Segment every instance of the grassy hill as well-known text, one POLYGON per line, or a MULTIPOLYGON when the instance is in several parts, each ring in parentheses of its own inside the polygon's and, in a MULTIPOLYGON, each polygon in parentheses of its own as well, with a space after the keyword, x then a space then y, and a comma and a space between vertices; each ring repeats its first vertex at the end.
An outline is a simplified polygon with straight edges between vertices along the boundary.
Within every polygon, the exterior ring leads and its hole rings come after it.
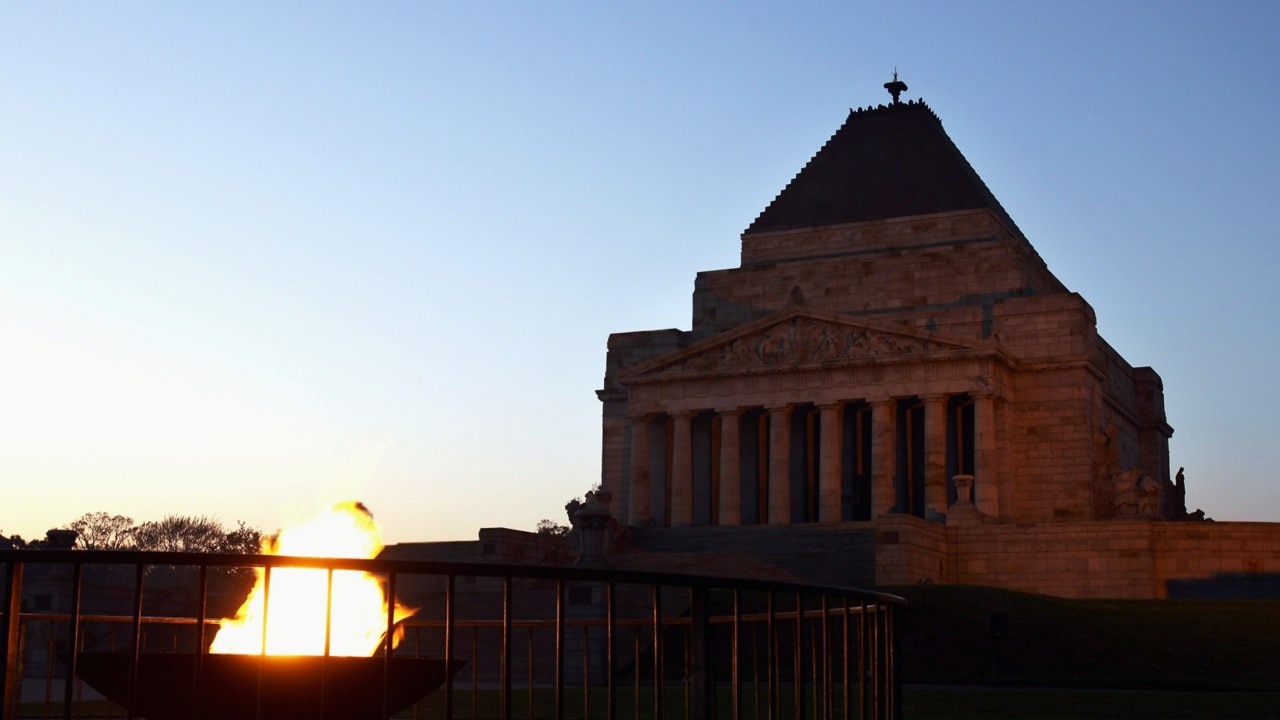
POLYGON ((1072 600, 973 586, 919 585, 881 588, 909 600, 902 626, 902 658, 905 683, 922 684, 1197 690, 1249 690, 1280 691, 1280 600, 1162 600, 1158 601, 1072 600), (993 637, 993 614, 1006 617, 1007 631, 1003 640, 993 637))

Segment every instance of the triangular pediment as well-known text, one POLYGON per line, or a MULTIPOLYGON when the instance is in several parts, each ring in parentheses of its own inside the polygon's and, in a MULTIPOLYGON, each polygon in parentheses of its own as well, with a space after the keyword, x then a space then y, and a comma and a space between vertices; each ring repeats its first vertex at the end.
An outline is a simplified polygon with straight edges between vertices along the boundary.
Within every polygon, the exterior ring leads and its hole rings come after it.
POLYGON ((623 378, 624 382, 672 376, 731 374, 797 368, 850 365, 970 351, 976 349, 973 345, 952 339, 858 322, 845 317, 802 310, 784 310, 769 316, 632 368, 623 378))

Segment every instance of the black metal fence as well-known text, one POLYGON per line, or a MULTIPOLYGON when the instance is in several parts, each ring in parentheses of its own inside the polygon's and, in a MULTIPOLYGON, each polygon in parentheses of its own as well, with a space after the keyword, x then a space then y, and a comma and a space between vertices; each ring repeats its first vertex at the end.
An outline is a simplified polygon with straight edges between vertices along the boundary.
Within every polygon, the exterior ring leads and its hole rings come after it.
POLYGON ((0 551, 5 570, 0 645, 4 720, 23 718, 146 718, 150 720, 453 718, 535 719, 550 718, 734 718, 895 719, 901 716, 896 622, 902 601, 892 596, 842 588, 593 568, 175 553, 76 551, 0 551), (227 656, 207 652, 220 618, 234 614, 260 567, 267 578, 285 568, 313 568, 329 574, 360 570, 376 576, 389 596, 417 612, 397 625, 389 612, 386 623, 402 634, 394 650, 384 642, 371 658, 227 656))

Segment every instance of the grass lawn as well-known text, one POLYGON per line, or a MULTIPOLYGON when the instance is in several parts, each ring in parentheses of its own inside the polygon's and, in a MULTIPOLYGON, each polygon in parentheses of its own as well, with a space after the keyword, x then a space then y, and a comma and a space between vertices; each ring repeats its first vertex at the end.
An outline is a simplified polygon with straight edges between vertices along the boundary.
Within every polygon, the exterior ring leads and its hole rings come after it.
POLYGON ((903 681, 907 684, 1093 688, 1199 691, 1280 691, 1280 600, 1070 600, 985 587, 920 585, 887 589, 908 599, 901 625, 903 681), (1004 615, 1007 631, 1002 639, 992 637, 992 615, 1004 615))
POLYGON ((904 690, 904 720, 1060 720, 1090 718, 1125 720, 1168 720, 1218 718, 1237 720, 1280 720, 1280 693, 1208 691, 1197 692, 1097 690, 947 688, 912 686, 904 690))

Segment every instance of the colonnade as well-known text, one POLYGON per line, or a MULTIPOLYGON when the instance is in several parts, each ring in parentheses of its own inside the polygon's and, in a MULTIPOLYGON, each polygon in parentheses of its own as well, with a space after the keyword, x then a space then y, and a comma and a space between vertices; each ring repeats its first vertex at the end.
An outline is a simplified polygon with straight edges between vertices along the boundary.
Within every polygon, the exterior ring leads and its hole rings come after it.
MULTIPOLYGON (((870 520, 893 511, 928 518, 941 518, 954 503, 974 501, 982 511, 997 514, 995 489, 988 480, 994 440, 994 406, 992 396, 962 394, 834 402, 687 410, 631 417, 630 474, 627 522, 632 525, 737 525, 870 520), (974 476, 972 497, 958 497, 955 475, 974 476)), ((969 493, 967 481, 959 486, 969 493)))

